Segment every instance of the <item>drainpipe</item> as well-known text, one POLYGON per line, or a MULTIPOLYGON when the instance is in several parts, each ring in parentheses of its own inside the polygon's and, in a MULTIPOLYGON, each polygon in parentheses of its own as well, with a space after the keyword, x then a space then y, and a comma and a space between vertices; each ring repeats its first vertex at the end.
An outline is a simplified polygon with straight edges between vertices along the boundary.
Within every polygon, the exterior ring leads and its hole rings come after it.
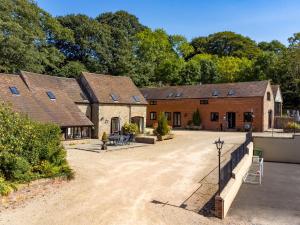
POLYGON ((131 123, 131 105, 129 105, 129 123, 131 123))

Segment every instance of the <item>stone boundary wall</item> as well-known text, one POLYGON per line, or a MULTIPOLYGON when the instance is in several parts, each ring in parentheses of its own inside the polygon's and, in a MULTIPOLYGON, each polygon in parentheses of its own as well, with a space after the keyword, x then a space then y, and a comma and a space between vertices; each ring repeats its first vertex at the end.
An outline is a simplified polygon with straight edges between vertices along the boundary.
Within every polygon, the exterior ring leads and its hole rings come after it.
POLYGON ((286 137, 254 137, 254 144, 255 148, 261 149, 263 152, 262 151, 262 156, 264 159, 264 161, 278 162, 289 163, 300 163, 300 135, 293 135, 293 137, 292 138, 286 137))
POLYGON ((253 151, 253 142, 252 142, 247 146, 249 154, 246 154, 244 157, 232 172, 232 177, 227 184, 221 193, 220 196, 216 196, 215 201, 215 214, 217 217, 222 219, 225 218, 229 210, 231 205, 235 198, 243 182, 243 178, 249 169, 252 163, 253 151))

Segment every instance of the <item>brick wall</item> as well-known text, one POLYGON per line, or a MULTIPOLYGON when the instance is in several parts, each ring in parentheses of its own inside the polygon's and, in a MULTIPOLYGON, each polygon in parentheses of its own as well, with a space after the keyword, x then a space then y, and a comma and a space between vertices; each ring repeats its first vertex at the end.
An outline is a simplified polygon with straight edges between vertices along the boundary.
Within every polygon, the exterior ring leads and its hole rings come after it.
MULTIPOLYGON (((244 112, 251 112, 252 109, 255 116, 253 123, 253 127, 255 131, 260 131, 265 130, 264 121, 268 120, 267 116, 268 116, 263 108, 264 103, 262 97, 249 97, 245 98, 212 98, 208 99, 208 104, 200 104, 200 99, 189 99, 167 100, 157 100, 157 105, 147 105, 147 126, 152 126, 157 120, 150 120, 150 112, 157 112, 157 117, 159 112, 171 112, 172 114, 171 121, 168 122, 172 127, 173 123, 173 112, 181 112, 181 119, 182 127, 187 127, 188 121, 192 119, 193 112, 198 108, 200 112, 202 120, 202 128, 208 130, 220 130, 221 125, 222 123, 223 128, 227 128, 227 122, 225 118, 227 112, 236 112, 236 128, 239 130, 243 130, 245 125, 244 118, 244 112), (214 122, 211 121, 211 112, 219 112, 219 120, 214 122)), ((272 103, 273 97, 270 102, 264 104, 267 109, 272 108, 272 103)))

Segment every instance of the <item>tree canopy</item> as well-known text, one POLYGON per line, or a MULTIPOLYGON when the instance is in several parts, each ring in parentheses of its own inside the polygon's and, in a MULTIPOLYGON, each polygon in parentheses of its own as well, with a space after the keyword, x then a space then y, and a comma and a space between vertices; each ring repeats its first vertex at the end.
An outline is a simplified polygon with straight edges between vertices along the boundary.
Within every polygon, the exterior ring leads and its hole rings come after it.
POLYGON ((140 23, 137 17, 125 11, 109 12, 101 14, 94 18, 80 14, 76 14, 54 17, 37 6, 33 0, 2 0, 0 7, 0 72, 13 73, 24 70, 68 77, 78 77, 82 71, 96 72, 106 74, 130 76, 137 86, 175 85, 228 82, 263 80, 268 79, 277 84, 281 85, 286 108, 300 107, 300 31, 288 39, 289 45, 285 45, 276 40, 257 43, 250 38, 230 31, 224 31, 197 37, 190 41, 181 35, 171 35, 162 29, 153 30, 140 23))

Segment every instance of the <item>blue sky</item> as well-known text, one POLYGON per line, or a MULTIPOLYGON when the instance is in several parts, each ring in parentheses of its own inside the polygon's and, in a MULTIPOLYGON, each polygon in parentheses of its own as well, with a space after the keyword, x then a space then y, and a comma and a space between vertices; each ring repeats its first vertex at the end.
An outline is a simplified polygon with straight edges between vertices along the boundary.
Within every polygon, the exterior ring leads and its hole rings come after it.
POLYGON ((300 0, 268 0, 203 0, 165 0, 36 0, 37 4, 42 8, 55 16, 75 13, 82 13, 94 17, 104 12, 114 12, 118 10, 125 10, 137 16, 141 23, 151 28, 163 28, 170 34, 179 34, 183 35, 189 39, 199 36, 205 36, 215 32, 227 30, 233 31, 248 36, 256 41, 270 41, 276 39, 287 44, 287 38, 300 31, 300 0))

